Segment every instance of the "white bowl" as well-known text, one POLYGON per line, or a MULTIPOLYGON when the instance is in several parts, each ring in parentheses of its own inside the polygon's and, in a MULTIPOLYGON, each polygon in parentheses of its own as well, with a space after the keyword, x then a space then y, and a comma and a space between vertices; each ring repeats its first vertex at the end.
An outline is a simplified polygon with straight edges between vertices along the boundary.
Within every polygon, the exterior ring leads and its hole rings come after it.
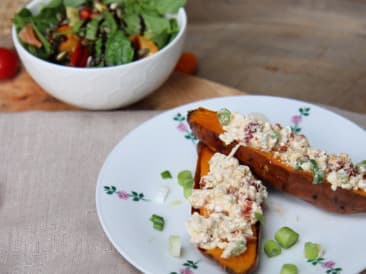
MULTIPOLYGON (((46 91, 60 100, 73 105, 83 108, 95 110, 102 110, 113 109, 129 105, 147 96, 159 87, 169 76, 174 68, 176 63, 182 52, 186 30, 187 20, 185 11, 183 8, 178 12, 177 19, 180 30, 175 39, 155 54, 146 58, 127 64, 109 67, 97 68, 80 68, 70 67, 54 64, 43 60, 33 55, 26 50, 19 41, 16 32, 15 27, 12 28, 12 36, 14 44, 20 58, 26 69, 33 79, 46 91)), ((38 11, 40 4, 49 2, 49 0, 35 0, 26 6, 33 12, 38 11)))

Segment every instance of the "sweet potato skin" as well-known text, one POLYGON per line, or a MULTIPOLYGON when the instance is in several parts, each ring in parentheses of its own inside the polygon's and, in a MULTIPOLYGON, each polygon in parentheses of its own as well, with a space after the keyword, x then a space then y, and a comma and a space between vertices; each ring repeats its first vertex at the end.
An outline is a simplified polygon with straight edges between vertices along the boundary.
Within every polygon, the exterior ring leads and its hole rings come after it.
MULTIPOLYGON (((271 153, 267 152, 263 152, 257 149, 249 147, 241 146, 237 151, 235 155, 241 163, 249 166, 254 174, 266 184, 271 187, 289 194, 308 202, 317 207, 332 212, 344 214, 362 213, 366 213, 366 192, 341 189, 339 188, 334 192, 330 187, 330 183, 326 182, 318 184, 312 184, 313 178, 311 173, 302 171, 298 171, 283 164, 280 160, 273 158, 271 153)), ((217 118, 216 112, 202 108, 199 108, 188 113, 188 122, 194 135, 211 149, 225 154, 229 154, 235 145, 234 143, 227 146, 218 138, 223 131, 222 127, 217 118)))
MULTIPOLYGON (((248 241, 247 246, 247 250, 242 254, 238 256, 226 259, 221 258, 222 249, 217 248, 209 250, 199 249, 203 254, 214 260, 229 273, 238 274, 248 274, 253 273, 258 263, 259 252, 260 242, 260 224, 258 223, 253 226, 254 236, 252 240, 248 241)), ((214 152, 205 145, 203 143, 199 143, 197 146, 198 157, 195 174, 194 180, 195 182, 194 186, 195 190, 200 188, 199 182, 201 177, 207 174, 209 170, 209 166, 208 162, 214 153, 214 152)), ((192 209, 192 213, 197 212, 202 215, 207 215, 210 213, 202 209, 192 209)))

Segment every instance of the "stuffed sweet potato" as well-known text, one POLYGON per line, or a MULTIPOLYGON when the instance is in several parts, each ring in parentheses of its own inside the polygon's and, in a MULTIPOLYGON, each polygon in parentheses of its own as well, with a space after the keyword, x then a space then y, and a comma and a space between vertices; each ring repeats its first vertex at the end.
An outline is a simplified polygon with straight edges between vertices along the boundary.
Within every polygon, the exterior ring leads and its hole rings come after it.
POLYGON ((260 225, 257 219, 257 214, 261 214, 261 209, 260 205, 267 194, 265 187, 257 180, 252 175, 248 167, 239 166, 237 159, 228 159, 228 157, 220 153, 215 154, 204 144, 200 143, 197 148, 198 150, 198 159, 196 168, 194 189, 189 199, 192 205, 192 215, 187 226, 192 242, 197 245, 201 252, 215 261, 229 273, 243 274, 252 272, 255 268, 258 260, 260 232, 260 225), (213 184, 212 180, 217 174, 212 170, 219 165, 225 166, 227 173, 219 175, 221 181, 213 184), (254 196, 244 192, 246 188, 254 194, 254 196), (227 200, 235 200, 231 205, 227 200), (211 216, 214 221, 210 223, 211 216), (260 204, 253 206, 256 202, 260 204), (221 219, 222 223, 217 225, 221 219), (234 177, 240 178, 237 181, 234 177), (235 167, 231 171, 230 167, 235 167), (224 232, 219 230, 224 228, 224 232), (238 174, 243 171, 242 175, 238 174))
POLYGON ((188 122, 194 135, 211 149, 228 155, 236 147, 235 156, 242 163, 249 166, 254 174, 265 183, 274 188, 295 196, 308 202, 315 206, 332 212, 348 214, 366 212, 366 173, 364 165, 354 166, 346 154, 334 155, 328 155, 323 151, 311 148, 308 144, 305 136, 294 133, 278 124, 271 125, 268 123, 251 118, 239 118, 227 110, 223 117, 219 117, 218 113, 204 108, 199 108, 188 113, 188 122), (246 120, 242 126, 242 119, 246 120))

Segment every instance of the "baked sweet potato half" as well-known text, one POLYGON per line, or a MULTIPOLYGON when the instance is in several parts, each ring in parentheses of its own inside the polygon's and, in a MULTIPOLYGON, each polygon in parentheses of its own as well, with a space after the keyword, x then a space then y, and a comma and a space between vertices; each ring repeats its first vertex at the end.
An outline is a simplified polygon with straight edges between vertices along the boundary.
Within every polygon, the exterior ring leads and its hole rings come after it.
MULTIPOLYGON (((252 273, 256 266, 258 261, 260 242, 260 223, 257 222, 251 226, 252 234, 246 243, 246 248, 245 252, 239 255, 226 258, 222 258, 223 249, 218 247, 210 249, 198 248, 202 253, 215 261, 229 273, 241 274, 252 273)), ((208 174, 209 170, 209 161, 215 153, 202 143, 199 143, 197 147, 198 157, 194 180, 195 182, 194 189, 200 189, 202 185, 200 184, 202 177, 208 174)), ((196 209, 192 207, 192 215, 196 212, 202 216, 208 217, 212 212, 203 207, 196 209)))
MULTIPOLYGON (((324 178, 321 182, 313 182, 319 174, 301 168, 296 168, 288 165, 278 157, 275 157, 275 152, 272 150, 263 150, 254 146, 246 145, 239 145, 235 153, 235 157, 242 163, 250 167, 253 173, 267 185, 301 199, 317 207, 333 212, 346 214, 366 212, 366 192, 364 188, 353 188, 347 189, 340 187, 335 187, 328 181, 329 177, 329 173, 321 174, 324 178)), ((202 108, 199 108, 188 113, 188 122, 194 135, 203 143, 208 146, 211 150, 220 152, 224 154, 228 154, 239 144, 238 140, 226 145, 220 136, 225 132, 223 124, 219 120, 217 112, 202 108)), ((365 173, 360 172, 350 164, 346 167, 342 167, 342 161, 336 158, 335 165, 340 165, 333 168, 336 170, 332 173, 337 174, 344 170, 345 178, 349 180, 353 180, 358 179, 360 183, 365 184, 365 173)), ((308 165, 316 162, 308 158, 308 165)), ((327 166, 334 164, 328 159, 327 166)), ((292 133, 292 137, 296 137, 302 136, 292 133)), ((284 149, 281 146, 278 150, 284 149)), ((253 131, 248 132, 253 135, 253 131)))

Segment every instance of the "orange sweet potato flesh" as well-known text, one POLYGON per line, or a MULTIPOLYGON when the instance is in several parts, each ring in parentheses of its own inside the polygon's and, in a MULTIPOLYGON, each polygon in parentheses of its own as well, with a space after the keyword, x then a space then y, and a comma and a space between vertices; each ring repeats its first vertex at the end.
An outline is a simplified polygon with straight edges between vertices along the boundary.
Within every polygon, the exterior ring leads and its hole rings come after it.
MULTIPOLYGON (((264 152, 252 147, 242 146, 237 150, 235 156, 241 163, 249 166, 254 174, 266 184, 276 189, 292 195, 325 210, 337 213, 345 214, 362 213, 366 212, 366 192, 359 190, 347 190, 339 188, 335 191, 332 190, 329 182, 325 182, 318 184, 312 184, 313 178, 311 172, 298 171, 284 164, 279 160, 274 158, 271 152, 264 152)), ((188 122, 195 136, 203 143, 213 150, 226 154, 230 153, 235 144, 234 143, 227 146, 219 139, 219 135, 223 132, 223 128, 217 118, 217 113, 207 109, 199 108, 188 113, 188 122)))
MULTIPOLYGON (((242 274, 251 273, 257 265, 257 259, 259 252, 258 250, 259 246, 259 233, 260 231, 259 224, 252 226, 253 232, 253 239, 248 240, 247 245, 247 250, 243 253, 238 256, 232 257, 225 259, 221 257, 223 250, 219 248, 209 249, 210 250, 200 249, 203 254, 213 259, 229 273, 242 274)), ((200 178, 208 173, 209 169, 209 161, 212 156, 215 153, 202 143, 199 143, 197 147, 198 151, 198 158, 196 167, 195 178, 195 183, 194 188, 198 189, 199 187, 200 178)), ((197 210, 192 208, 192 212, 196 211, 203 216, 207 216, 211 213, 203 208, 197 210)))

